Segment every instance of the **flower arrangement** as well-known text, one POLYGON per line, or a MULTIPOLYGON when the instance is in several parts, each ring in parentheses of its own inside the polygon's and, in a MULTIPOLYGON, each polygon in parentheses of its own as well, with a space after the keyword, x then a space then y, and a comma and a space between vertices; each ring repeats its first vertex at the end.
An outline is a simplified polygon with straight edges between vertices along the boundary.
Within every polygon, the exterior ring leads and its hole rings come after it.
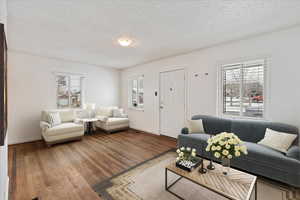
POLYGON ((208 146, 207 144, 206 151, 210 151, 212 152, 214 157, 218 158, 227 159, 232 159, 232 158, 241 156, 243 154, 248 155, 247 148, 241 140, 235 134, 231 133, 223 132, 207 140, 208 146))
POLYGON ((184 160, 189 161, 195 160, 194 159, 196 156, 196 149, 193 148, 192 150, 190 147, 181 147, 180 149, 176 149, 178 150, 176 151, 178 155, 178 158, 177 156, 176 161, 184 160))
POLYGON ((190 171, 195 168, 199 166, 201 159, 196 157, 196 149, 188 147, 182 147, 178 149, 177 149, 176 153, 177 151, 178 156, 176 159, 176 166, 180 168, 185 170, 190 171))

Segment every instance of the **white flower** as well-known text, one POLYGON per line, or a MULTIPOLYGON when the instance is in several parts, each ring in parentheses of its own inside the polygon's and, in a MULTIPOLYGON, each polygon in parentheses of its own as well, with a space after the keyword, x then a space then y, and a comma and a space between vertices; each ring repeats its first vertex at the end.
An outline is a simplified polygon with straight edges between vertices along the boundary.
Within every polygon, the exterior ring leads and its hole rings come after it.
POLYGON ((193 147, 192 152, 196 152, 196 149, 194 148, 193 147))
POLYGON ((181 152, 180 149, 177 149, 176 153, 177 152, 179 154, 181 152))
POLYGON ((189 147, 186 148, 187 151, 191 151, 191 148, 189 147))
POLYGON ((210 146, 207 146, 205 150, 205 151, 209 152, 207 151, 210 151, 210 146))
POLYGON ((216 148, 219 152, 221 150, 221 146, 217 146, 216 148))
POLYGON ((185 150, 185 147, 181 147, 180 150, 183 151, 185 150))
POLYGON ((235 156, 238 157, 241 155, 239 151, 235 151, 235 156))
POLYGON ((216 149, 216 146, 212 146, 211 149, 213 151, 217 150, 216 149))
POLYGON ((192 152, 191 155, 192 157, 196 157, 196 153, 194 152, 192 152))
POLYGON ((225 157, 226 156, 229 154, 228 150, 223 150, 222 153, 225 157))
POLYGON ((221 156, 219 152, 215 152, 214 155, 217 159, 218 158, 221 156))
POLYGON ((224 147, 225 143, 224 141, 220 141, 219 143, 222 147, 223 145, 224 147))
POLYGON ((225 149, 230 149, 232 147, 228 144, 227 143, 225 147, 227 148, 225 149))
POLYGON ((185 153, 181 152, 179 154, 180 157, 184 156, 184 154, 185 153))
POLYGON ((239 151, 240 150, 240 146, 236 146, 234 147, 235 151, 239 151))
POLYGON ((226 157, 228 157, 228 159, 232 159, 234 157, 230 154, 226 157))
POLYGON ((180 159, 180 157, 178 157, 177 156, 176 161, 179 161, 180 159))

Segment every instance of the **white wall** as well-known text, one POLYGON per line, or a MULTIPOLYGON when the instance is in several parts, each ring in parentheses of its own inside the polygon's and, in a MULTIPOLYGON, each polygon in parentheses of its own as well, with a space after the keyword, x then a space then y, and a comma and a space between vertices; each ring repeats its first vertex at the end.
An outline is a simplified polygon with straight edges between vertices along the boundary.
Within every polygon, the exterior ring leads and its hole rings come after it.
POLYGON ((70 62, 31 55, 14 51, 9 51, 8 56, 9 68, 8 83, 9 115, 9 128, 8 143, 10 144, 19 143, 41 139, 41 132, 39 126, 40 114, 43 109, 47 109, 56 108, 56 85, 54 72, 67 72, 85 74, 84 85, 85 102, 92 102, 97 104, 97 106, 104 105, 119 105, 119 86, 120 72, 117 70, 79 63, 70 62))
MULTIPOLYGON (((7 147, 7 143, 5 140, 5 144, 4 146, 0 146, 0 199, 3 200, 1 199, 7 200, 8 198, 8 172, 7 168, 8 164, 7 156, 8 154, 7 147)), ((0 0, 0 23, 4 23, 6 29, 7 14, 6 1, 6 0, 0 0)))
POLYGON ((268 58, 269 63, 267 76, 269 85, 267 97, 268 99, 266 118, 268 120, 283 122, 295 125, 300 127, 300 94, 299 90, 300 72, 300 61, 299 57, 300 47, 300 27, 295 27, 291 29, 262 35, 252 38, 228 43, 197 51, 192 53, 165 59, 123 70, 121 75, 122 81, 122 106, 128 110, 129 115, 131 122, 131 127, 142 130, 154 133, 159 133, 159 98, 154 96, 154 91, 159 89, 159 72, 176 68, 181 67, 185 68, 188 78, 187 82, 188 86, 187 107, 187 119, 196 114, 202 114, 217 115, 217 81, 218 67, 222 63, 229 63, 241 60, 245 60, 257 58, 268 58), (145 74, 144 86, 145 98, 145 108, 144 112, 128 109, 127 80, 131 75, 145 74), (199 73, 199 78, 194 77, 194 73, 199 73), (205 77, 205 73, 210 74, 205 77))

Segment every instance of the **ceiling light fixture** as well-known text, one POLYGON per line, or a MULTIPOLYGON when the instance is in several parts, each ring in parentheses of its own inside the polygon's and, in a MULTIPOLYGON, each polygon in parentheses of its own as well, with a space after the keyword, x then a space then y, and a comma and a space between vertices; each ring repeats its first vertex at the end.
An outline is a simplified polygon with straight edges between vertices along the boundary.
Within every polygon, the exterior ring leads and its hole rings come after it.
POLYGON ((118 41, 119 45, 123 47, 129 47, 133 42, 133 40, 129 38, 119 38, 118 41))

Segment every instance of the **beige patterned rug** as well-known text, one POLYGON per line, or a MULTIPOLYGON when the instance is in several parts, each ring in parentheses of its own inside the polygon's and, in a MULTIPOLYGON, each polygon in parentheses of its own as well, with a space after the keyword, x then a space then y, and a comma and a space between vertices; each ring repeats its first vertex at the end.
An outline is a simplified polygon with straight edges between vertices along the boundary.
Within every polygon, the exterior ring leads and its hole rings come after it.
MULTIPOLYGON (((142 163, 108 179, 98 184, 94 187, 95 191, 105 200, 177 200, 179 199, 168 192, 166 192, 164 187, 165 179, 164 172, 165 166, 175 159, 176 155, 174 152, 167 152, 150 160, 142 163)), ((286 186, 259 178, 258 183, 258 200, 300 200, 300 191, 286 186)), ((222 200, 227 198, 225 198, 189 181, 185 179, 180 179, 170 190, 177 193, 185 199, 190 200, 222 200)), ((172 182, 178 178, 177 175, 169 173, 168 177, 168 181, 172 182)), ((250 198, 254 200, 254 195, 250 198)))

